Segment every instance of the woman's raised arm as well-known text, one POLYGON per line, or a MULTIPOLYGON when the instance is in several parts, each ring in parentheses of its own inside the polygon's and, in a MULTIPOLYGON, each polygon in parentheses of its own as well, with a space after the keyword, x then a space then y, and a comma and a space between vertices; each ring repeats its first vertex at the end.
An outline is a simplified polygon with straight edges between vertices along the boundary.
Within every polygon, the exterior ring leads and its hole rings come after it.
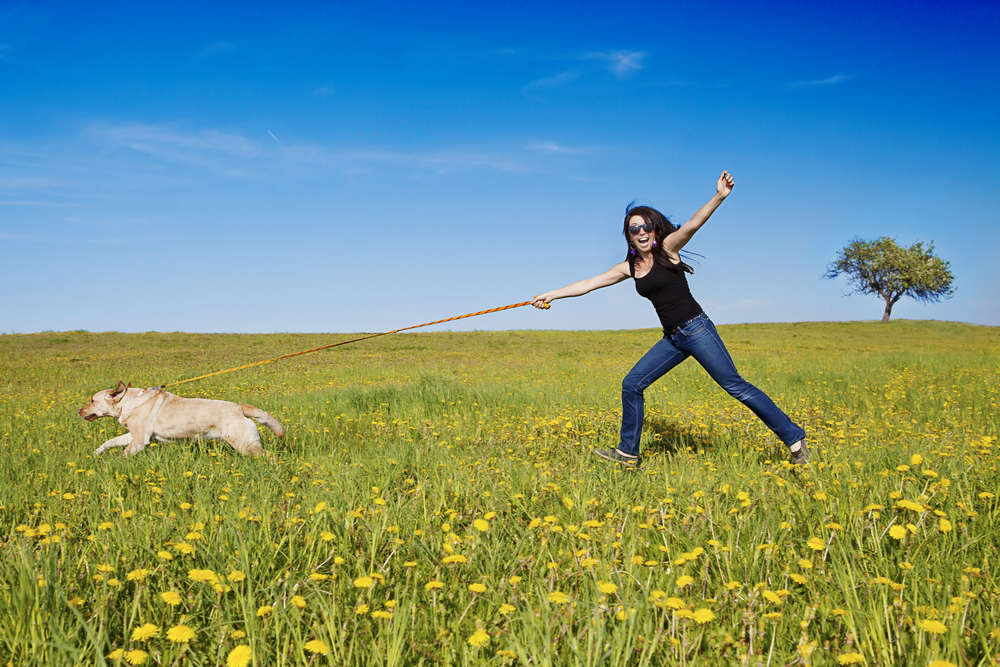
POLYGON ((701 228, 722 202, 731 192, 734 185, 734 179, 727 171, 723 171, 717 182, 717 192, 711 199, 694 214, 690 220, 678 229, 667 236, 664 242, 664 249, 675 254, 689 242, 694 234, 701 228))
POLYGON ((553 290, 537 296, 532 301, 532 305, 540 309, 545 308, 545 304, 557 299, 580 296, 588 293, 594 290, 616 284, 630 277, 630 270, 627 262, 623 262, 616 265, 607 271, 597 276, 588 279, 575 282, 561 289, 553 290))

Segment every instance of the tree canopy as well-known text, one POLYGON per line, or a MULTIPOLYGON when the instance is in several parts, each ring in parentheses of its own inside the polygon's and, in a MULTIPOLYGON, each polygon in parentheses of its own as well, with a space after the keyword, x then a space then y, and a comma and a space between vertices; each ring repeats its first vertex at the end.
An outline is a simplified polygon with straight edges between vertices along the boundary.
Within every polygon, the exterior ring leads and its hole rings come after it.
POLYGON ((947 263, 933 254, 933 241, 926 248, 920 241, 909 247, 900 247, 891 237, 882 237, 872 241, 857 239, 839 251, 836 260, 830 263, 824 278, 831 279, 844 274, 853 290, 848 295, 857 293, 882 296, 886 304, 882 322, 888 322, 893 306, 903 295, 925 303, 937 302, 952 295, 954 291, 951 285, 954 278, 947 263))

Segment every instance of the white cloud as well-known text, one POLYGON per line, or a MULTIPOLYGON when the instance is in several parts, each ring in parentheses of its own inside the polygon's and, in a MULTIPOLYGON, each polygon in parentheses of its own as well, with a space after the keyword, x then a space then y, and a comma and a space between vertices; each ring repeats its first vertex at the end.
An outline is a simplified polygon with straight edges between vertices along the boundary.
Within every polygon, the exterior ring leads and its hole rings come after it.
POLYGON ((35 243, 64 245, 69 244, 91 243, 117 245, 124 244, 127 242, 122 239, 107 239, 103 238, 81 239, 76 239, 57 237, 47 237, 4 233, 0 233, 0 240, 28 242, 35 243))
POLYGON ((572 155, 577 155, 590 151, 587 149, 577 148, 564 146, 553 142, 539 142, 528 145, 528 148, 536 151, 572 155))
POLYGON ((829 78, 820 80, 815 80, 796 82, 789 84, 790 87, 823 86, 836 85, 849 80, 854 77, 850 75, 839 74, 829 78))
POLYGON ((633 51, 620 51, 615 50, 608 52, 597 52, 586 54, 582 57, 583 59, 603 61, 617 76, 621 77, 641 69, 646 53, 633 51))
POLYGON ((522 92, 530 92, 540 90, 550 89, 563 86, 580 77, 582 72, 575 70, 569 70, 534 81, 528 84, 522 88, 522 92))

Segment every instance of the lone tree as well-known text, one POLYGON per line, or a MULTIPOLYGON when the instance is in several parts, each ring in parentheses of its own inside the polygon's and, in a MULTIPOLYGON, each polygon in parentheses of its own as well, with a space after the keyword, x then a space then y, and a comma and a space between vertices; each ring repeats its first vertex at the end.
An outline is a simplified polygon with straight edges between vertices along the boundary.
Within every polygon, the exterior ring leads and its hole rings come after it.
POLYGON ((925 303, 937 302, 944 298, 949 298, 955 290, 951 286, 954 276, 949 269, 949 264, 933 254, 933 242, 925 248, 920 241, 907 248, 898 246, 892 238, 882 237, 872 241, 857 239, 839 251, 837 259, 829 264, 824 278, 832 279, 844 273, 853 290, 848 295, 860 293, 881 296, 886 302, 882 323, 888 322, 893 305, 904 295, 925 303))

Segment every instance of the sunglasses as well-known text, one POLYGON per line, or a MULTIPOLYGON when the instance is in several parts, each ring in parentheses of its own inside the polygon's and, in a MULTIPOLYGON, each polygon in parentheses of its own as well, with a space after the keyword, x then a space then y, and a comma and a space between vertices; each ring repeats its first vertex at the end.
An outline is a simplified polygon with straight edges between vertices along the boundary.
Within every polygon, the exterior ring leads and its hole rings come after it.
POLYGON ((645 231, 646 233, 650 233, 654 231, 654 224, 647 222, 641 225, 630 225, 628 228, 629 233, 632 237, 638 235, 641 231, 645 231))

